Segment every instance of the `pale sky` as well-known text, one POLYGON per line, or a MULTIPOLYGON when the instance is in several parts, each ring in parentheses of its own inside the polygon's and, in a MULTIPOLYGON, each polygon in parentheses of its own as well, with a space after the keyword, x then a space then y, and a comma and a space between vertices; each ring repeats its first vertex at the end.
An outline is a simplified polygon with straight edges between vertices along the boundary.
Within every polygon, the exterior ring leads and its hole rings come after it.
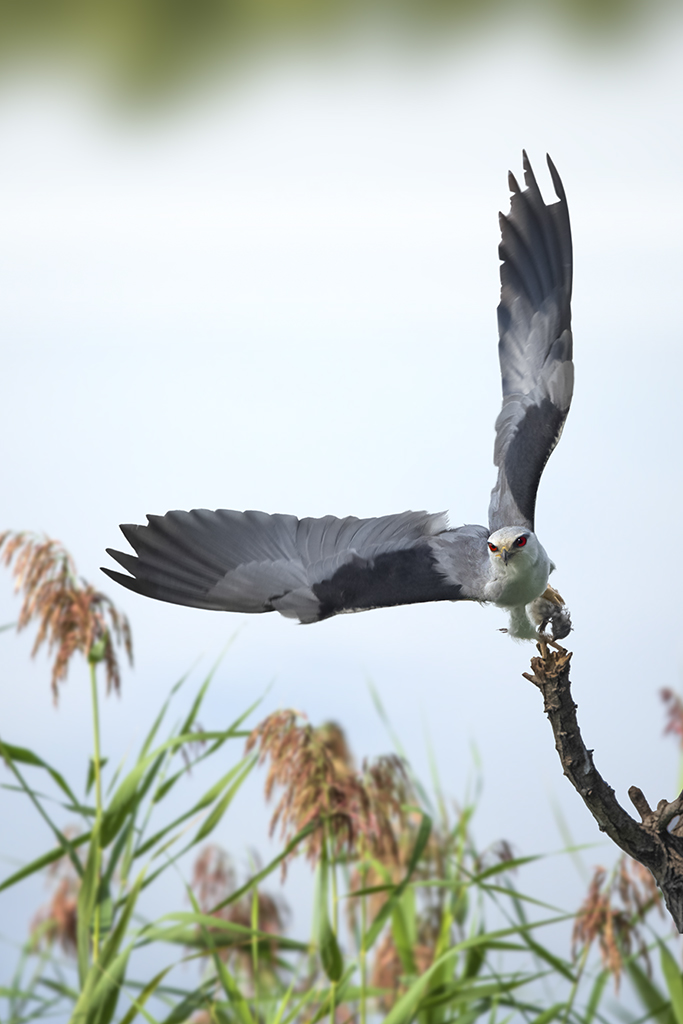
MULTIPOLYGON (((26 77, 0 93, 0 334, 2 341, 2 527, 46 531, 70 548, 83 575, 103 588, 131 616, 137 663, 103 711, 104 752, 116 761, 139 740, 172 682, 201 657, 197 681, 234 634, 202 723, 226 724, 272 683, 257 718, 278 707, 298 707, 316 724, 333 717, 345 728, 358 758, 392 748, 372 705, 367 681, 374 683, 417 770, 426 778, 430 742, 446 792, 461 800, 474 773, 472 747, 477 749, 485 786, 474 828, 481 846, 505 837, 519 854, 549 852, 563 845, 551 809, 559 806, 577 842, 601 844, 584 855, 587 866, 616 859, 562 773, 538 692, 522 678, 534 649, 504 637, 501 611, 446 603, 347 615, 305 628, 274 615, 238 616, 173 607, 120 591, 98 571, 106 546, 125 546, 117 525, 174 508, 252 508, 303 515, 378 515, 411 509, 449 510, 451 523, 485 522, 492 484, 493 424, 501 401, 496 348, 498 209, 508 209, 507 169, 521 174, 521 148, 526 148, 548 199, 553 195, 543 161, 550 151, 566 186, 574 237, 575 399, 563 437, 542 478, 536 532, 559 569, 552 579, 571 607, 574 693, 585 738, 601 771, 628 808, 627 786, 637 783, 652 802, 675 796, 678 760, 673 742, 662 738, 661 686, 679 688, 683 649, 679 617, 682 338, 680 297, 683 274, 683 36, 679 25, 612 52, 562 49, 549 37, 511 28, 482 46, 414 59, 366 47, 321 58, 284 59, 160 116, 130 120, 70 82, 26 77)), ((2 633, 1 737, 34 748, 79 784, 90 749, 86 666, 75 664, 53 710, 46 661, 27 662, 30 639, 2 633)), ((2 875, 50 844, 32 811, 14 794, 0 791, 2 875)), ((215 836, 242 863, 249 847, 269 851, 257 779, 215 836)), ((18 936, 45 895, 41 881, 0 897, 0 933, 18 936)), ((575 906, 582 885, 567 858, 539 877, 540 896, 575 906)), ((0 624, 17 616, 8 573, 0 593, 0 624)))

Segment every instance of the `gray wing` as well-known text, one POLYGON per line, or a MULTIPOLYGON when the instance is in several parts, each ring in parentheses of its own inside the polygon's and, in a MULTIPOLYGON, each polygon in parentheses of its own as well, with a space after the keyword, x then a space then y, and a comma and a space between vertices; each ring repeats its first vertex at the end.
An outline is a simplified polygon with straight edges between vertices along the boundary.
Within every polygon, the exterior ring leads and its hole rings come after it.
POLYGON ((545 205, 525 152, 523 161, 526 189, 522 192, 512 174, 508 177, 512 194, 510 214, 500 216, 502 236, 499 252, 501 260, 501 300, 498 308, 499 352, 502 379, 503 405, 495 426, 494 464, 500 469, 489 507, 489 524, 492 532, 506 525, 521 525, 533 530, 536 495, 542 472, 561 435, 571 401, 573 386, 572 339, 571 331, 572 247, 566 196, 559 176, 549 156, 548 165, 559 203, 545 205))
POLYGON ((486 529, 482 527, 448 530, 445 515, 411 512, 369 519, 327 517, 299 519, 289 515, 271 515, 256 511, 172 511, 163 516, 148 516, 147 526, 125 525, 120 528, 137 554, 106 550, 131 576, 105 568, 106 575, 134 592, 163 601, 202 608, 252 613, 273 611, 311 623, 347 611, 440 600, 481 599, 477 573, 470 568, 486 559, 486 529), (470 554, 472 529, 480 531, 476 538, 477 556, 470 554), (460 542, 452 538, 462 533, 460 542))

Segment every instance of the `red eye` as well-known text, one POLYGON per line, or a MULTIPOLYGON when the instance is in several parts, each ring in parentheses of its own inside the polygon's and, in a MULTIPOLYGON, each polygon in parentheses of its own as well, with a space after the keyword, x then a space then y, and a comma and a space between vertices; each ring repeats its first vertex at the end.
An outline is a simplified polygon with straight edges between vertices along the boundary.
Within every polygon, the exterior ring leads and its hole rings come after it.
POLYGON ((525 536, 520 536, 520 537, 516 539, 515 544, 516 547, 522 547, 526 545, 527 541, 527 537, 525 536))
POLYGON ((489 542, 488 545, 490 551, 493 552, 497 552, 499 548, 495 545, 489 542))

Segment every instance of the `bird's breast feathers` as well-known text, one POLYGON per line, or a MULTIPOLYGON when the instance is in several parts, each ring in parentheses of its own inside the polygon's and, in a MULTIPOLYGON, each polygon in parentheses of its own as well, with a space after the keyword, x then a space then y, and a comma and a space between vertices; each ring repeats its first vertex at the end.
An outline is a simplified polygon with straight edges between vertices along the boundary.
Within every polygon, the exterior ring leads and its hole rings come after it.
POLYGON ((535 544, 529 543, 523 550, 517 551, 506 564, 501 558, 491 559, 491 577, 485 588, 485 599, 503 607, 524 606, 537 598, 546 590, 551 563, 545 551, 534 536, 535 544))

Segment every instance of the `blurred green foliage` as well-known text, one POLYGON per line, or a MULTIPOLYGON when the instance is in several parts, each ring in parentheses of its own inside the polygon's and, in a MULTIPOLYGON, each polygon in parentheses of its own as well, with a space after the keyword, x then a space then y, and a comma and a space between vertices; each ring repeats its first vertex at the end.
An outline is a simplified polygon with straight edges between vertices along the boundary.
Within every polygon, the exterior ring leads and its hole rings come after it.
POLYGON ((172 95, 179 89, 214 73, 241 67, 244 61, 275 45, 330 42, 366 26, 399 42, 424 45, 462 36, 469 40, 493 25, 512 26, 521 19, 549 26, 562 37, 580 39, 585 36, 608 40, 626 28, 635 28, 671 7, 663 0, 0 0, 0 65, 6 69, 28 61, 50 61, 84 68, 114 86, 120 94, 137 99, 172 95))
MULTIPOLYGON (((433 798, 401 759, 393 755, 357 767, 341 729, 331 723, 316 730, 294 712, 276 710, 251 731, 244 727, 259 701, 231 722, 213 722, 209 732, 198 724, 213 670, 178 714, 186 677, 174 686, 151 723, 136 755, 102 756, 100 731, 102 676, 112 638, 100 635, 102 605, 60 544, 21 533, 4 538, 17 559, 13 568, 27 602, 26 623, 68 604, 73 613, 59 618, 53 634, 53 657, 88 659, 92 716, 92 753, 87 754, 84 791, 36 751, 0 738, 0 785, 26 800, 51 831, 50 847, 0 881, 0 894, 47 870, 52 889, 50 901, 34 918, 28 942, 17 942, 16 969, 0 990, 0 1022, 13 1024, 52 1019, 82 1024, 290 1024, 376 1024, 642 1024, 683 1024, 683 977, 653 879, 644 868, 623 858, 612 872, 598 868, 578 914, 569 914, 522 891, 516 873, 539 859, 514 856, 507 842, 480 851, 470 830, 476 802, 451 810, 436 779, 433 798), (280 826, 280 851, 266 866, 255 864, 240 886, 227 851, 206 842, 220 828, 236 837, 224 820, 241 788, 258 762, 268 764, 265 798, 277 797, 272 826, 280 826), (313 929, 307 942, 287 934, 285 907, 261 887, 296 855, 305 853, 314 868, 313 929), (209 788, 191 792, 183 784, 198 766, 211 767, 209 788), (574 924, 571 955, 556 951, 558 927, 574 924), (630 985, 630 1007, 613 1002, 609 979, 630 985), (165 907, 162 916, 147 918, 146 900, 150 887, 166 886, 150 903, 165 907)), ((669 698, 669 727, 680 736, 681 700, 669 698)), ((62 724, 64 745, 79 744, 84 737, 62 724)), ((111 606, 110 623, 124 618, 111 606)), ((558 868, 557 889, 562 890, 564 873, 558 868)))

